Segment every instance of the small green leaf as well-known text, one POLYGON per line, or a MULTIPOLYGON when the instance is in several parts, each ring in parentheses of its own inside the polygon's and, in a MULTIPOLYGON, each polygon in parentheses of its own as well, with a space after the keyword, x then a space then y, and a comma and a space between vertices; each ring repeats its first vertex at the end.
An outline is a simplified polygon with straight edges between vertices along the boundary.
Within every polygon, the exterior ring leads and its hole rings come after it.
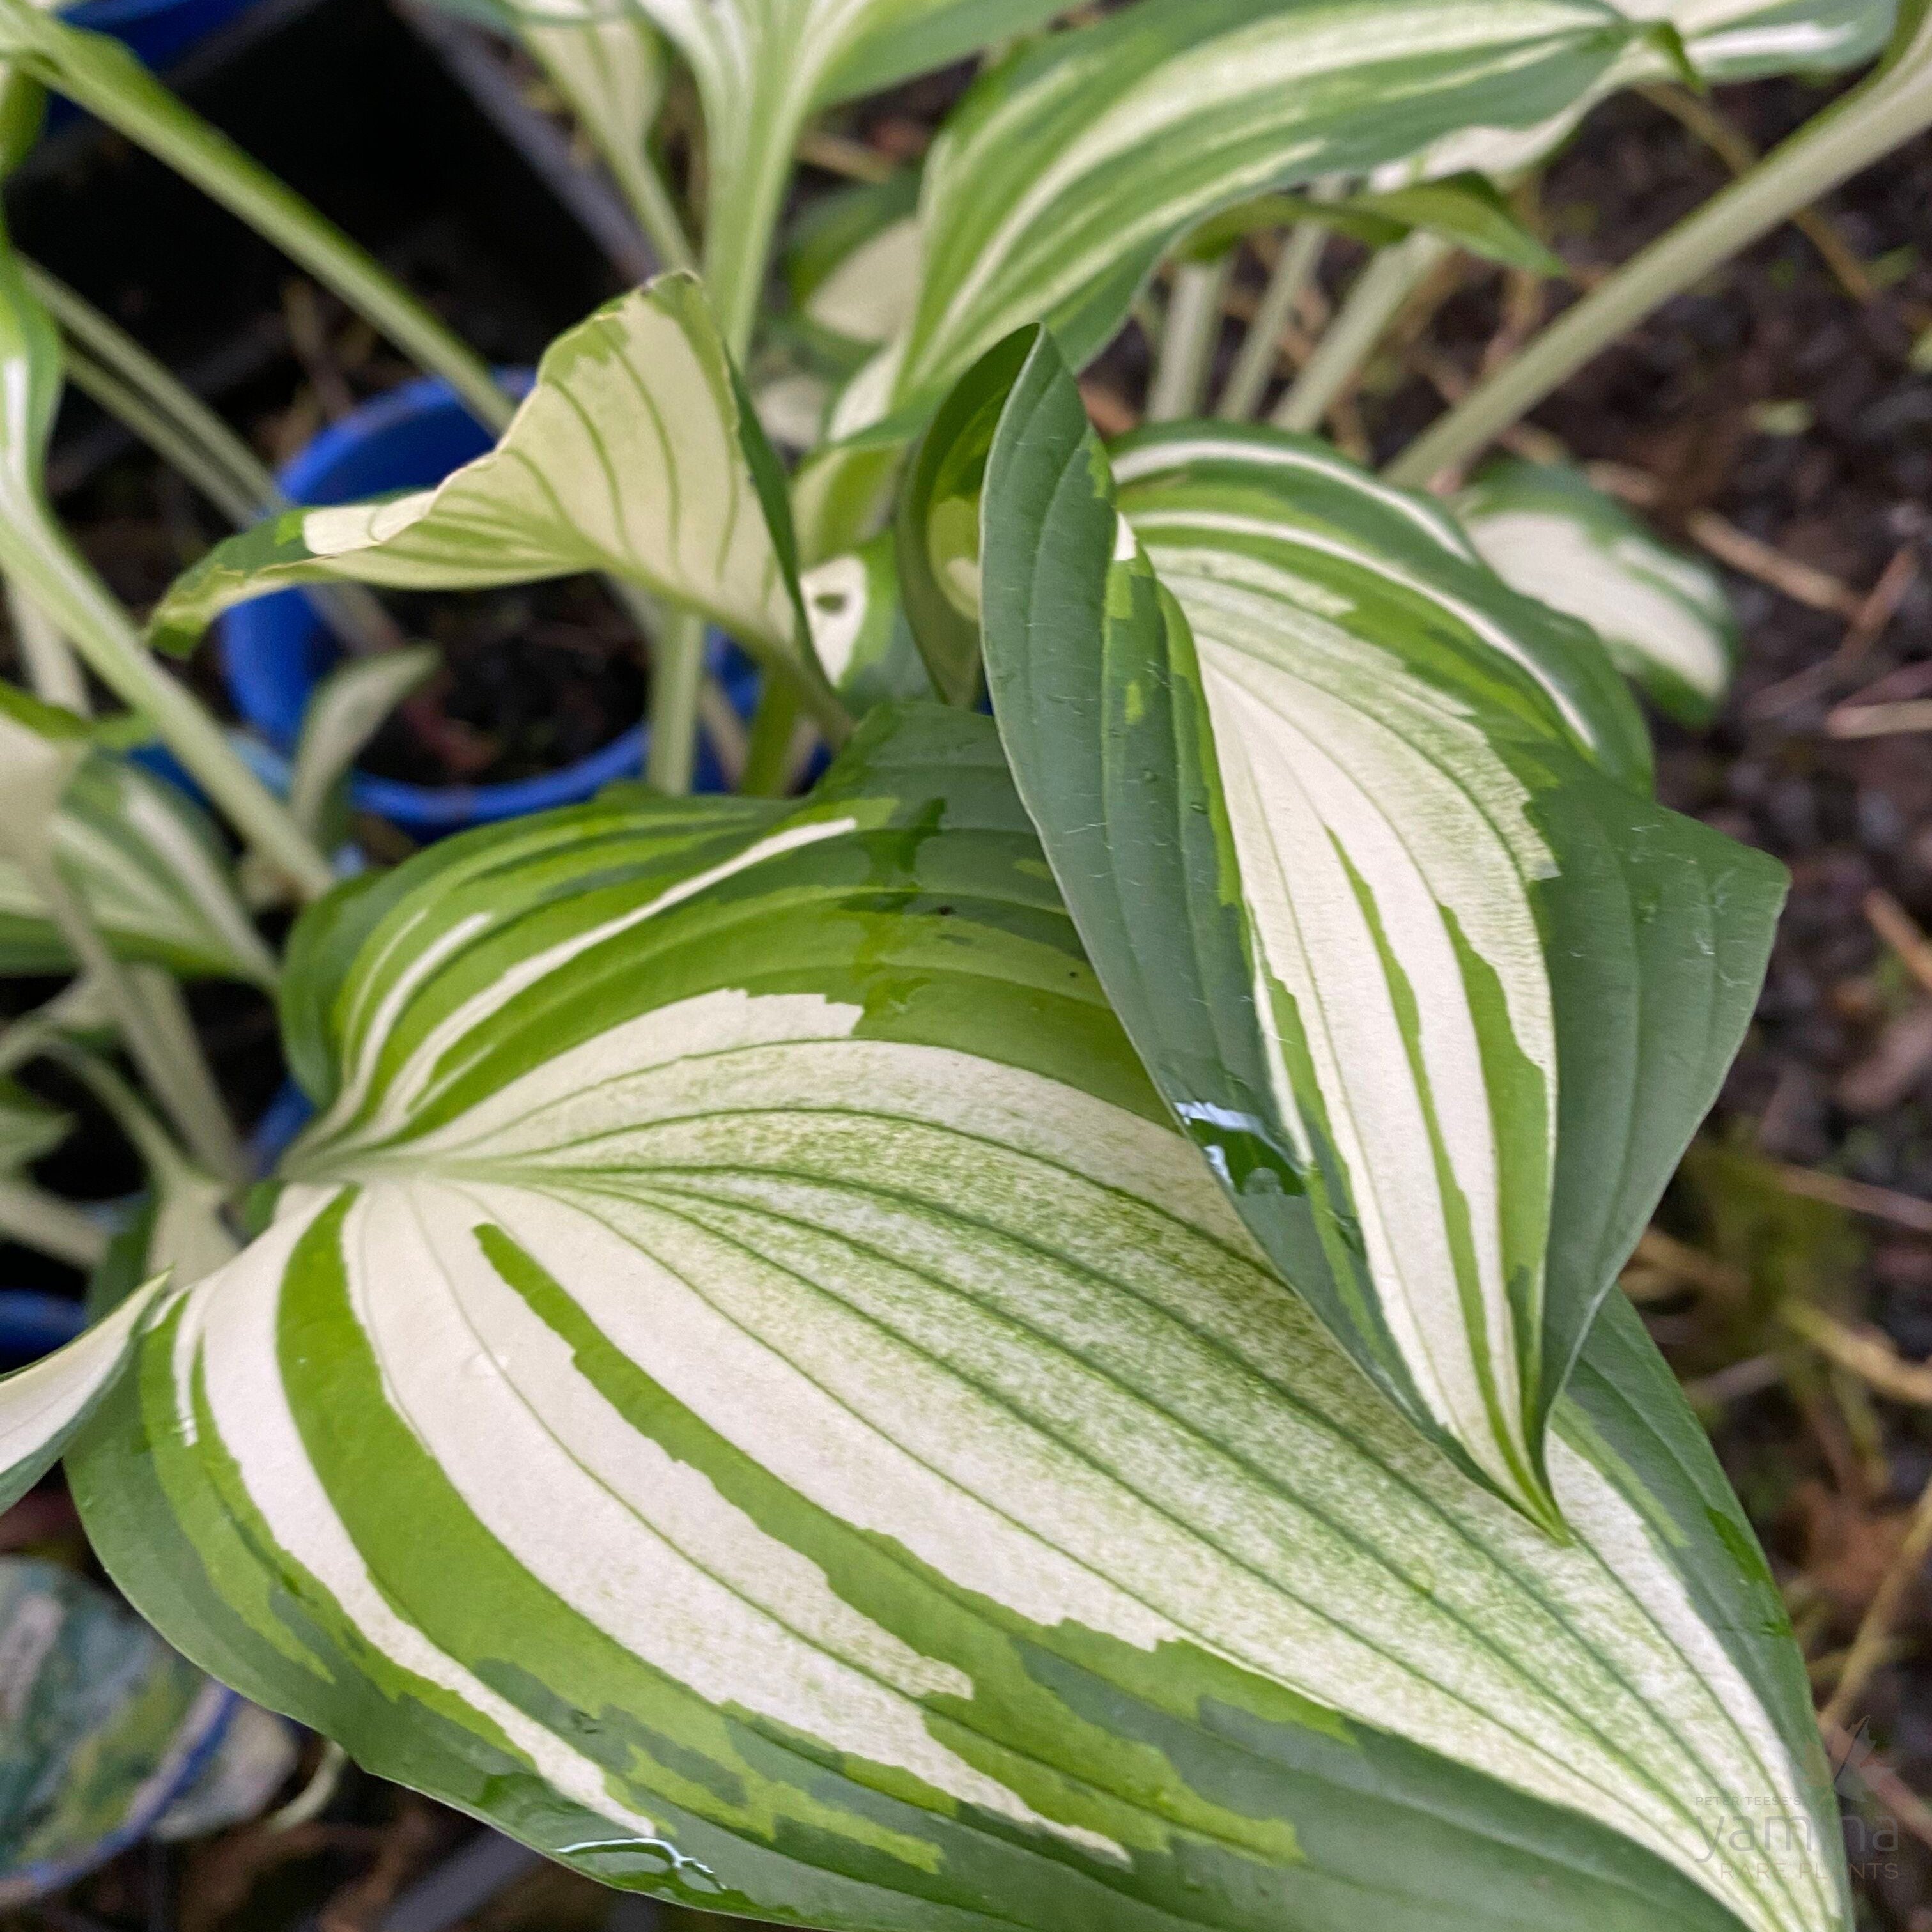
POLYGON ((1389 245, 1420 230, 1439 236, 1473 255, 1546 276, 1568 277, 1568 266, 1523 225, 1494 184, 1483 176, 1468 172, 1378 192, 1366 192, 1330 202, 1286 194, 1274 194, 1238 206, 1213 219, 1190 238, 1190 249, 1204 251, 1224 248, 1248 233, 1308 220, 1316 221, 1373 247, 1389 245))
POLYGON ((289 801, 291 814, 310 836, 321 837, 329 803, 356 758, 399 703, 420 686, 438 668, 440 653, 432 646, 420 645, 345 662, 319 683, 304 710, 290 775, 289 801))

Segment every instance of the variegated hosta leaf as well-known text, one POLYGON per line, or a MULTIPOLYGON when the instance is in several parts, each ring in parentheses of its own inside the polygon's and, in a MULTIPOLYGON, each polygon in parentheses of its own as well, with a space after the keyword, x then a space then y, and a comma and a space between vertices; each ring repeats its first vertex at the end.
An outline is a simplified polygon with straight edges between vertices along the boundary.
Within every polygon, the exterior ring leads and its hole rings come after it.
MULTIPOLYGON (((109 1594, 62 1564, 9 1555, 0 1558, 0 1654, 7 1659, 6 1696, 0 1703, 0 1910, 10 1916, 144 1839, 197 1775, 198 1766, 212 1769, 237 1710, 238 1700, 181 1659, 109 1594)), ((281 1775, 293 1766, 293 1744, 280 1726, 281 1775)), ((217 1809, 212 1826, 235 1821, 236 1811, 217 1809)))
POLYGON ((113 1312, 89 1328, 70 1343, 0 1381, 0 1511, 11 1508, 55 1463, 127 1366, 166 1282, 158 1277, 131 1293, 113 1312))
POLYGON ((766 239, 779 210, 800 130, 815 107, 890 86, 914 73, 944 65, 1001 38, 1029 30, 1060 10, 1064 0, 638 0, 690 64, 703 104, 706 140, 707 266, 730 341, 741 346, 749 338, 766 239))
POLYGON ((1642 521, 1570 468, 1512 460, 1490 466, 1458 500, 1458 515, 1474 548, 1511 587, 1591 624, 1620 669, 1672 716, 1693 725, 1708 722, 1730 684, 1738 646, 1736 626, 1722 580, 1712 567, 1661 544, 1642 521))
MULTIPOLYGON (((177 788, 129 760, 98 750, 89 753, 66 790, 53 825, 53 854, 63 874, 115 952, 124 958, 155 963, 187 976, 232 978, 272 987, 276 963, 236 895, 230 862, 206 816, 177 788)), ((0 854, 0 972, 45 974, 74 970, 76 964, 23 866, 0 854)))
POLYGON ((919 307, 910 326, 853 383, 832 424, 838 434, 935 400, 982 353, 1026 322, 1048 321, 1076 363, 1099 349, 1124 318, 1133 292, 1171 242, 1219 207, 1261 191, 1390 160, 1470 122, 1538 122, 1585 92, 1633 35, 1630 22, 1598 0, 1495 0, 1495 4, 1417 8, 1408 0, 1330 0, 1330 4, 1285 5, 1279 0, 1146 0, 1094 26, 1056 38, 984 79, 950 121, 926 164, 920 216, 925 248, 919 307))
POLYGON ((930 697, 933 689, 901 602, 893 538, 887 533, 854 552, 829 560, 804 574, 801 585, 815 656, 824 675, 856 717, 880 703, 930 697))
POLYGON ((886 342, 909 321, 916 303, 922 260, 921 232, 917 218, 910 214, 893 222, 854 249, 818 286, 804 304, 804 314, 817 326, 855 344, 872 345, 886 342))
POLYGON ((1783 890, 1778 866, 1660 808, 1616 774, 1629 703, 1588 634, 1501 584, 1434 506, 1365 477, 1319 445, 1270 432, 1187 424, 1129 440, 1108 466, 1050 340, 1038 338, 1012 388, 986 476, 982 572, 988 673, 1015 772, 1104 982, 1151 1072, 1270 1255, 1379 1384, 1438 1441, 1540 1521, 1556 1517, 1543 1467, 1544 1422, 1582 1337, 1729 1063, 1749 1017, 1783 890))
POLYGON ((88 724, 72 712, 0 682, 0 772, 6 776, 9 809, 0 820, 0 971, 29 974, 73 971, 76 965, 48 906, 50 861, 117 953, 184 971, 274 984, 275 964, 235 894, 230 866, 212 824, 179 791, 128 760, 95 746, 88 724))
POLYGON ((1706 80, 1732 82, 1778 73, 1837 71, 1863 64, 1881 53, 1892 32, 1896 10, 1894 0, 1614 0, 1621 10, 1639 21, 1664 21, 1679 33, 1691 64, 1706 80))
POLYGON ((1881 52, 1892 31, 1896 0, 1612 0, 1618 10, 1646 28, 1667 28, 1677 38, 1666 44, 1654 31, 1632 41, 1588 88, 1540 124, 1465 125, 1406 160, 1377 172, 1383 187, 1474 170, 1498 178, 1514 177, 1544 161, 1573 133, 1591 106, 1621 88, 1684 78, 1687 67, 1701 82, 1733 81, 1781 73, 1828 74, 1862 65, 1881 52))
POLYGON ((1829 1792, 1778 1598, 1694 1422, 1628 1307, 1606 1312, 1556 1422, 1550 1463, 1573 1537, 1545 1537, 1414 1433, 1270 1272, 1149 1086, 1087 965, 982 718, 929 709, 876 719, 806 803, 608 802, 466 836, 322 904, 298 933, 287 1009, 291 1048, 322 1100, 272 1227, 232 1264, 161 1307, 68 1468, 103 1560, 140 1608, 205 1668, 338 1738, 368 1766, 436 1792, 604 1879, 764 1918, 892 1931, 1356 1932, 1366 1922, 1442 1932, 1827 1932, 1846 1923, 1829 1792))
POLYGON ((914 74, 947 65, 988 45, 1032 29, 1064 9, 1059 0, 638 0, 688 60, 704 100, 708 133, 722 160, 752 151, 775 133, 786 141, 812 110, 891 86, 914 74))
POLYGON ((858 184, 827 197, 809 211, 788 244, 784 264, 786 284, 796 313, 816 342, 836 348, 856 366, 867 351, 889 340, 910 320, 917 299, 921 249, 917 207, 919 177, 908 169, 881 182, 858 184))
POLYGON ((661 191, 644 177, 640 165, 664 98, 668 79, 664 50, 643 0, 502 0, 503 21, 544 71, 634 204, 661 191))
POLYGON ((551 344, 532 388, 497 447, 434 488, 392 499, 286 512, 220 544, 171 588, 152 619, 158 641, 178 647, 191 643, 223 608, 292 584, 346 578, 393 588, 472 589, 590 571, 608 572, 713 619, 750 649, 796 670, 806 664, 782 478, 716 331, 697 279, 672 273, 614 301, 551 344))

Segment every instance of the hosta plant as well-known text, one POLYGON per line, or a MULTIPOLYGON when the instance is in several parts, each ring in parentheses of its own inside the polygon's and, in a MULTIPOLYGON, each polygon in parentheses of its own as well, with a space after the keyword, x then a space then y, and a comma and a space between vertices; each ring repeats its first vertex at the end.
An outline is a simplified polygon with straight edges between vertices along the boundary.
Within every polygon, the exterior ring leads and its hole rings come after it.
MULTIPOLYGON (((1032 0, 656 0, 493 9, 560 81, 670 267, 559 337, 519 406, 403 290, 118 54, 20 0, 0 0, 0 53, 181 166, 455 384, 499 440, 434 490, 319 509, 284 504, 221 426, 38 271, 2 262, 0 560, 36 630, 38 701, 8 694, 1 935, 16 971, 78 970, 71 991, 0 1038, 2 1071, 52 1053, 113 1109, 150 1164, 153 1198, 100 1276, 93 1327, 0 1387, 0 1487, 16 1496, 62 1457, 96 1551, 133 1603, 194 1662, 248 1696, 602 1880, 730 1914, 873 1932, 1510 1927, 1841 1932, 1851 1923, 1833 1794, 1778 1589, 1688 1406, 1616 1281, 1748 1023, 1784 888, 1776 865, 1658 803, 1638 698, 1708 716, 1733 649, 1711 584, 1570 471, 1465 469, 1566 368, 1724 253, 1932 116, 1925 20, 1910 13, 1879 70, 1693 226, 1608 280, 1400 459, 1404 488, 1306 434, 1431 260, 1460 246, 1536 273, 1552 261, 1510 193, 1595 98, 1638 79, 1868 58, 1891 22, 1863 4, 1615 8, 1592 0, 1146 0, 1058 30, 1032 0), (240 601, 304 584, 353 632, 367 588, 454 591, 590 571, 617 586, 651 634, 652 779, 334 880, 342 770, 425 668, 419 653, 353 664, 316 698, 281 802, 162 664, 240 601), (40 464, 64 368, 122 401, 244 529, 184 573, 137 635, 59 532, 40 464), (923 67, 984 56, 920 173, 826 202, 782 236, 795 148, 815 114, 923 67), (169 972, 272 987, 288 1066, 315 1114, 252 1196, 169 972), (1281 388, 1262 322, 1207 414, 1228 251, 1289 224, 1259 314, 1278 328, 1330 229, 1380 246, 1302 376, 1281 388), (765 688, 736 795, 687 797, 707 627, 757 660, 765 688), (1147 426, 1103 442, 1078 374, 1148 299, 1168 292, 1147 426), (168 742, 249 851, 238 867, 200 812, 125 759, 126 727, 88 723, 69 648, 168 742), (652 129, 680 61, 703 117, 702 194, 681 206, 652 129), (278 957, 250 909, 304 903, 278 957), (117 1032, 161 1120, 106 1057, 117 1032)), ((14 1089, 27 1156, 58 1130, 14 1089)))

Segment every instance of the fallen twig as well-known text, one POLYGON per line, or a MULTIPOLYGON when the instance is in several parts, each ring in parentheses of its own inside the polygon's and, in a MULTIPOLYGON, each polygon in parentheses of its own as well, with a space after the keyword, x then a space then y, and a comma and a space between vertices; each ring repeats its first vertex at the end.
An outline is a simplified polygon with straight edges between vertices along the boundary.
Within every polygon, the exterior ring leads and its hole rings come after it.
MULTIPOLYGON (((1838 645, 1831 655, 1756 694, 1748 707, 1755 716, 1772 716, 1822 694, 1862 664, 1894 616, 1918 573, 1917 555, 1910 545, 1897 550, 1850 621, 1838 645)), ((1834 728, 1828 718, 1827 732, 1834 728)))
POLYGON ((1867 894, 1862 906, 1866 918, 1878 936, 1891 948, 1916 980, 1928 992, 1932 992, 1932 941, 1905 908, 1890 893, 1876 889, 1867 894))
POLYGON ((859 182, 878 184, 889 179, 898 171, 898 165, 891 157, 862 142, 821 128, 807 130, 800 140, 797 152, 800 160, 812 166, 859 182))
POLYGON ((1775 1386, 1784 1377, 1784 1365, 1775 1354, 1761 1354, 1744 1358, 1704 1376, 1693 1378, 1683 1383, 1683 1392, 1694 1407, 1717 1408, 1775 1386))
POLYGON ((1772 545, 1754 537, 1715 512, 1701 509, 1691 512, 1683 520, 1686 533, 1702 548, 1742 574, 1750 576, 1810 608, 1830 611, 1856 621, 1865 602, 1835 575, 1786 556, 1772 545))
POLYGON ((1869 738, 1932 730, 1932 700, 1916 700, 1886 704, 1841 706, 1828 715, 1824 723, 1828 736, 1842 740, 1869 738))
POLYGON ((1867 1217, 1882 1220, 1916 1232, 1932 1234, 1932 1201, 1814 1169, 1774 1163, 1771 1172, 1785 1192, 1820 1201, 1867 1217))
POLYGON ((1855 1702, 1882 1662, 1906 1596, 1932 1550, 1932 1482, 1928 1482, 1922 1492, 1905 1536, 1862 1618, 1832 1695, 1820 1714, 1820 1726, 1840 1728, 1855 1702))
POLYGON ((1918 575, 1920 566, 1917 550, 1910 544, 1901 546, 1894 554, 1866 598, 1834 656, 1841 668, 1864 657, 1890 623, 1918 575))
POLYGON ((1855 1375, 1883 1396, 1909 1403, 1932 1406, 1932 1366, 1913 1363, 1900 1356, 1886 1336, 1876 1328, 1847 1324, 1808 1303, 1793 1299, 1780 1304, 1778 1319, 1829 1360, 1855 1375))

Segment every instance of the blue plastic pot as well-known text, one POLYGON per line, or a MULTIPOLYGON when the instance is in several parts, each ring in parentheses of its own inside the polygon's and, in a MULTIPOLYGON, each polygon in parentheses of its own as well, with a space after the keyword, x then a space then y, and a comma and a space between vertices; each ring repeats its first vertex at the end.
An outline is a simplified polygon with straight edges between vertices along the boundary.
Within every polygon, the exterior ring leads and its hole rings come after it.
POLYGON ((0 1370, 10 1370, 33 1360, 74 1338, 84 1324, 84 1314, 80 1302, 38 1291, 24 1289, 0 1289, 0 1370))
MULTIPOLYGON (((108 34, 122 41, 151 70, 162 70, 176 62, 258 3, 258 0, 82 0, 82 4, 62 9, 63 21, 74 26, 108 34)), ((80 108, 55 92, 49 98, 45 132, 56 133, 83 118, 80 108)))
POLYGON ((292 1078, 286 1078, 248 1136, 248 1150, 252 1168, 259 1178, 270 1176, 281 1156, 315 1113, 314 1104, 292 1078))
MULTIPOLYGON (((293 502, 322 506, 434 484, 491 447, 492 437, 440 379, 420 378, 370 402, 322 431, 282 469, 278 482, 293 502)), ((337 658, 337 646, 303 592, 290 590, 237 606, 221 620, 222 658, 229 690, 239 715, 280 753, 292 752, 309 694, 337 658)), ((351 802, 421 838, 434 838, 466 827, 584 801, 611 782, 641 775, 648 736, 640 724, 579 762, 533 778, 486 786, 427 787, 355 772, 350 783, 351 802)), ((741 712, 748 716, 756 694, 756 672, 734 646, 714 634, 712 665, 741 712)), ((695 781, 699 790, 722 790, 723 781, 706 747, 701 747, 695 781)), ((506 384, 520 394, 532 380, 527 373, 505 374, 506 384)))
POLYGON ((256 4, 257 0, 82 0, 82 4, 63 10, 62 19, 74 26, 113 35, 152 69, 164 67, 176 60, 256 4))

